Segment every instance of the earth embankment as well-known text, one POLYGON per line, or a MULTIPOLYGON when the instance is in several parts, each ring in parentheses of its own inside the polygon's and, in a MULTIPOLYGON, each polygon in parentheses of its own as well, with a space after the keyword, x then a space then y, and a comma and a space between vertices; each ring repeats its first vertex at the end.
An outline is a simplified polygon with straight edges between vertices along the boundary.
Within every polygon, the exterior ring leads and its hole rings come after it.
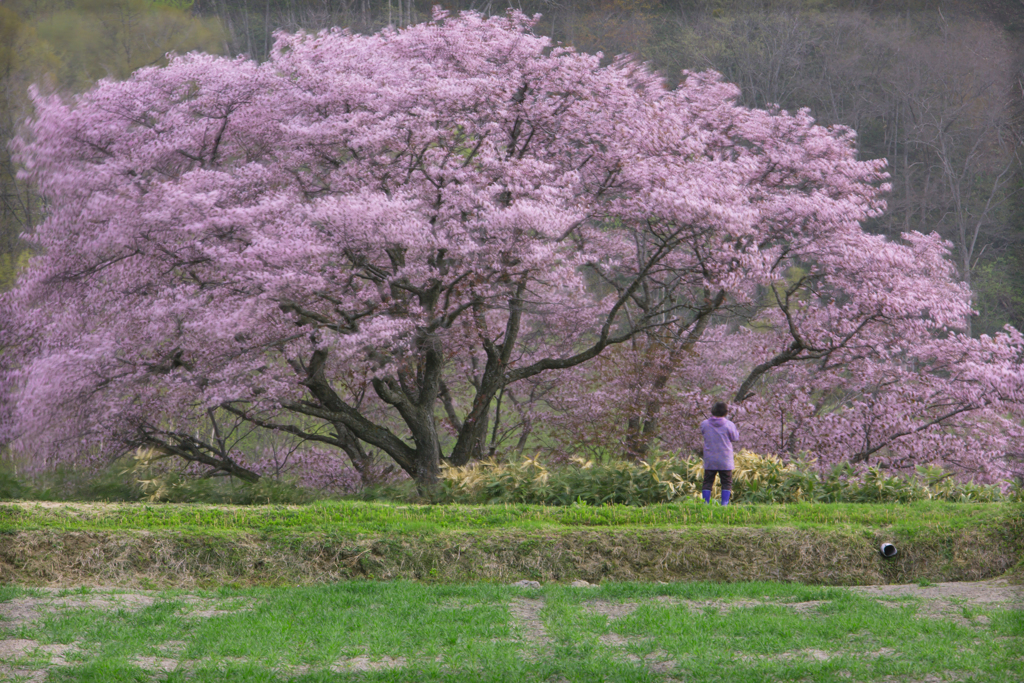
MULTIPOLYGON (((546 520, 544 511, 472 511, 441 524, 438 509, 350 507, 326 508, 319 516, 301 508, 244 509, 107 506, 41 506, 21 503, 0 505, 0 582, 31 586, 90 585, 140 587, 235 585, 302 585, 350 579, 410 579, 445 582, 540 580, 545 581, 787 581, 831 585, 861 585, 917 582, 976 581, 1002 576, 1019 577, 1024 546, 1019 506, 1003 505, 950 507, 920 506, 885 513, 848 506, 836 513, 813 509, 825 523, 808 523, 808 512, 795 508, 782 514, 675 509, 661 512, 665 525, 621 523, 586 512, 574 518, 563 510, 546 520), (899 553, 885 560, 878 551, 881 542, 895 543, 899 553)), ((637 522, 641 513, 626 511, 625 522, 637 522)))

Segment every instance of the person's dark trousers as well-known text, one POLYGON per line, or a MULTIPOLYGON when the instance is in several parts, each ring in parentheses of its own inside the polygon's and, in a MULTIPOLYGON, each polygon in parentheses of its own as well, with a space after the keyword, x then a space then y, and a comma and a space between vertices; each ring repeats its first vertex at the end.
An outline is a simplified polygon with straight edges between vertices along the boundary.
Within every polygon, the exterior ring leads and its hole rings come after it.
POLYGON ((710 502, 710 496, 715 480, 716 475, 718 476, 722 491, 722 505, 728 505, 731 497, 732 485, 732 470, 705 470, 703 479, 702 492, 702 496, 705 502, 710 502))

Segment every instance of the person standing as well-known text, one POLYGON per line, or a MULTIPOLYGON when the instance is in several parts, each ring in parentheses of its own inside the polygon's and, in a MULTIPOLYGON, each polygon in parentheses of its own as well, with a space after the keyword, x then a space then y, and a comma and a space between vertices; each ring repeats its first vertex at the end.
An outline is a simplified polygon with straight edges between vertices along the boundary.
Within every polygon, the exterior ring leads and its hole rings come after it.
POLYGON ((740 438, 736 425, 726 418, 728 407, 725 402, 715 402, 711 409, 711 417, 703 421, 700 426, 704 439, 703 459, 704 471, 702 490, 702 497, 705 503, 709 503, 716 475, 718 476, 722 491, 721 500, 722 505, 728 505, 731 497, 732 485, 732 472, 734 468, 733 449, 732 443, 740 438))

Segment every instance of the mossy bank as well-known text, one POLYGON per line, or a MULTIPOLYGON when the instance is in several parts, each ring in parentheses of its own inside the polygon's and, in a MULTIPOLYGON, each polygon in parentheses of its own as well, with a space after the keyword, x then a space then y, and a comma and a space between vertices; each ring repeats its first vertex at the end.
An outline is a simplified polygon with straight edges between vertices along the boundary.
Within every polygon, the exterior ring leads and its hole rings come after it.
POLYGON ((214 506, 48 505, 0 504, 0 582, 27 585, 108 585, 143 587, 239 585, 302 585, 349 579, 413 579, 438 582, 509 581, 732 581, 770 580, 835 585, 971 580, 1018 575, 1024 550, 1024 522, 1019 505, 916 504, 911 506, 770 506, 731 510, 685 505, 649 509, 551 511, 529 506, 448 508, 344 503, 324 506, 230 508, 214 506), (897 557, 884 560, 877 551, 882 542, 896 544, 897 557))

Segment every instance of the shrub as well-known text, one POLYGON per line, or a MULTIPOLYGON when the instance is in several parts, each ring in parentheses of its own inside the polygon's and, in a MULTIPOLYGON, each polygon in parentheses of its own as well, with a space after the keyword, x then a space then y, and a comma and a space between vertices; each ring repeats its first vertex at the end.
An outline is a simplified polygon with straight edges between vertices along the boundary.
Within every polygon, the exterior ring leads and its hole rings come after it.
MULTIPOLYGON (((503 503, 525 503, 549 505, 569 505, 573 503, 647 505, 689 498, 699 499, 704 471, 700 460, 688 460, 660 454, 644 462, 598 462, 576 457, 566 465, 555 467, 542 462, 536 457, 506 463, 484 462, 461 468, 447 467, 444 471, 443 501, 472 504, 503 503)), ((803 459, 785 463, 779 457, 739 450, 734 457, 733 500, 746 503, 841 502, 886 503, 936 499, 957 502, 991 502, 1005 499, 998 486, 959 481, 939 468, 921 468, 912 476, 890 475, 875 467, 859 471, 847 463, 835 466, 826 472, 820 471, 812 460, 803 459)), ((712 494, 717 498, 720 494, 717 481, 712 494)))
POLYGON ((693 495, 697 490, 685 461, 660 457, 639 463, 619 462, 598 463, 580 458, 573 458, 568 465, 550 468, 535 457, 508 463, 485 462, 462 468, 447 467, 444 471, 444 499, 451 502, 474 503, 527 503, 549 505, 568 505, 579 502, 592 505, 622 504, 639 505, 668 502, 693 495))
MULTIPOLYGON (((575 504, 640 506, 699 498, 704 471, 700 460, 657 454, 646 461, 595 460, 573 457, 566 463, 553 464, 534 457, 507 462, 485 461, 465 467, 445 467, 441 495, 434 501, 469 504, 516 503, 562 506, 575 504)), ((13 468, 0 459, 0 499, 75 500, 227 503, 234 504, 301 504, 346 493, 323 484, 320 470, 304 473, 293 470, 275 477, 268 472, 257 484, 242 483, 227 477, 209 478, 173 467, 150 452, 140 451, 84 481, 75 471, 58 469, 29 481, 15 475, 13 468), (311 476, 318 485, 309 486, 311 476)), ((846 462, 823 472, 813 460, 805 458, 786 462, 775 456, 740 450, 735 455, 733 501, 741 503, 777 504, 801 502, 840 503, 907 503, 922 500, 970 502, 1020 501, 1024 496, 1024 487, 1014 482, 1004 495, 998 486, 959 481, 951 473, 935 467, 922 467, 910 476, 893 475, 874 467, 858 470, 846 462)), ((392 475, 347 494, 363 500, 421 501, 410 478, 392 475)), ((717 482, 712 493, 716 500, 720 494, 717 482)))
POLYGON ((25 497, 28 492, 28 488, 22 483, 16 475, 13 468, 9 466, 0 458, 0 500, 9 499, 17 499, 25 497))

